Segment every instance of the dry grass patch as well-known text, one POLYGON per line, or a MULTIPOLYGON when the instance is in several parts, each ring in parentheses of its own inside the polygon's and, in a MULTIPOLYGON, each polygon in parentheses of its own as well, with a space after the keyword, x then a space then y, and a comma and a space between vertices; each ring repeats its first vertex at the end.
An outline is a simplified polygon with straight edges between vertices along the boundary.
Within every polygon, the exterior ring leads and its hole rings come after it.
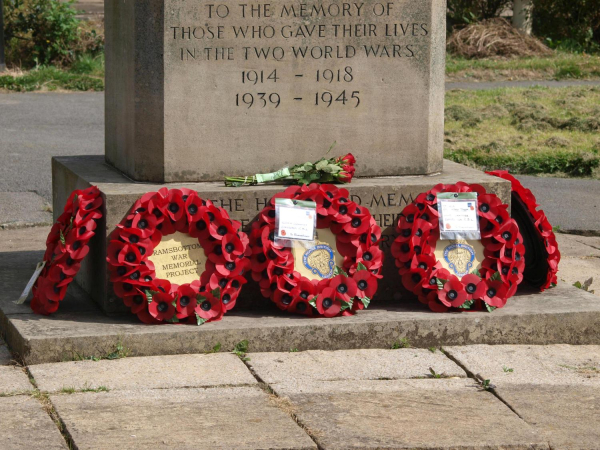
POLYGON ((452 54, 468 58, 482 58, 499 56, 506 57, 512 57, 549 56, 554 52, 535 37, 521 33, 506 20, 502 18, 497 18, 471 24, 459 30, 455 30, 447 41, 447 48, 452 54))

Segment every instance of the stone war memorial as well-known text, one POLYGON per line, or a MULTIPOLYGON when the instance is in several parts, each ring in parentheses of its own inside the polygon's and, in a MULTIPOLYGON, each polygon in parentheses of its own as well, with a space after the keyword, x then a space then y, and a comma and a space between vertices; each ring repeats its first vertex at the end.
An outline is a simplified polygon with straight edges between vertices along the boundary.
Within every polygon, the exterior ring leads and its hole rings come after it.
MULTIPOLYGON (((60 232, 56 229, 48 239, 68 249, 60 280, 75 278, 66 294, 66 283, 42 287, 67 299, 59 312, 36 323, 13 320, 11 344, 32 362, 58 361, 72 353, 89 354, 119 339, 137 355, 209 352, 218 342, 226 351, 245 338, 258 351, 386 347, 404 336, 420 347, 445 344, 562 342, 578 320, 574 318, 549 329, 535 321, 536 305, 563 301, 560 289, 541 294, 530 291, 508 301, 507 309, 489 314, 512 298, 524 276, 542 290, 554 284, 559 256, 545 221, 529 222, 537 205, 515 187, 515 180, 501 173, 488 174, 443 159, 445 74, 446 6, 445 0, 227 2, 171 0, 105 1, 106 46, 105 155, 56 157, 52 161, 54 219, 61 222, 64 205, 80 208, 60 232), (227 187, 224 177, 257 180, 255 174, 288 174, 320 169, 328 183, 291 187, 283 181, 227 187), (345 184, 334 184, 342 170, 352 170, 345 184), (542 329, 534 340, 524 329, 529 327, 542 329), (470 231, 455 225, 462 221, 477 225, 470 231), (69 237, 75 226, 85 243, 69 237), (461 309, 477 309, 473 314, 460 314, 461 309)), ((33 295, 44 293, 39 281, 33 295)))
MULTIPOLYGON (((356 156, 358 177, 349 187, 352 201, 369 208, 384 233, 382 247, 388 254, 399 213, 417 194, 438 183, 461 181, 482 183, 509 202, 509 185, 500 180, 443 160, 443 127, 445 48, 445 1, 348 2, 281 2, 232 5, 184 1, 144 2, 106 2, 107 62, 106 115, 106 153, 104 158, 54 158, 53 167, 55 209, 59 211, 72 189, 96 184, 106 197, 106 230, 110 233, 139 196, 162 186, 189 187, 227 210, 231 217, 246 227, 282 186, 226 188, 221 181, 225 175, 253 175, 320 158, 335 141, 340 152, 351 152, 356 156)), ((107 313, 124 310, 112 293, 102 256, 106 254, 106 241, 94 244, 77 281, 107 313)), ((399 286, 394 265, 389 263, 380 293, 392 294, 399 286)))

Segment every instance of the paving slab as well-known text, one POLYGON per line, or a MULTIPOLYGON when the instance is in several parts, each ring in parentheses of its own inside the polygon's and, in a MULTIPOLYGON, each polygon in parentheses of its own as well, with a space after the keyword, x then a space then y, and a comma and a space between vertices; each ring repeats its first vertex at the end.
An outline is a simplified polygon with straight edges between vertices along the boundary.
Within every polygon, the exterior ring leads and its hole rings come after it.
POLYGON ((274 386, 275 392, 289 402, 289 407, 299 421, 313 436, 322 449, 384 448, 389 449, 505 449, 547 449, 548 445, 544 438, 490 393, 480 390, 470 379, 434 379, 430 380, 358 381, 333 381, 279 384, 274 386))
POLYGON ((592 282, 588 289, 594 292, 596 296, 600 296, 600 258, 576 259, 578 258, 563 258, 560 263, 560 269, 557 276, 559 281, 571 287, 576 282, 584 283, 588 279, 592 278, 592 282))
POLYGON ((37 194, 33 192, 0 192, 0 229, 18 228, 45 225, 51 225, 53 221, 50 204, 37 194))
POLYGON ((43 410, 41 404, 35 399, 28 396, 17 396, 0 398, 0 441, 2 450, 49 450, 68 449, 63 438, 48 414, 43 410))
POLYGON ((585 236, 557 233, 556 236, 557 241, 561 254, 561 258, 598 258, 600 262, 600 238, 592 236, 585 236))
POLYGON ((462 347, 444 347, 444 350, 470 372, 491 380, 492 384, 502 387, 506 385, 524 384, 549 385, 574 385, 579 386, 586 385, 600 387, 600 346, 596 345, 541 345, 537 346, 523 345, 471 345, 462 347))
POLYGON ((0 366, 0 395, 7 395, 31 392, 33 387, 29 380, 29 379, 21 367, 15 366, 0 366))
POLYGON ((526 421, 533 426, 549 440, 551 448, 586 449, 597 448, 600 441, 600 397, 598 393, 600 386, 600 346, 549 345, 545 346, 508 345, 504 346, 475 345, 466 347, 445 347, 444 350, 471 372, 490 380, 499 396, 505 401, 526 421))
POLYGON ((268 384, 312 381, 393 379, 424 378, 432 375, 430 368, 437 374, 455 377, 466 377, 466 372, 439 351, 434 352, 424 349, 402 349, 393 350, 371 349, 345 350, 329 352, 319 350, 315 351, 280 353, 251 353, 248 363, 259 377, 268 384))
POLYGON ((552 449, 579 449, 583 450, 596 449, 600 447, 600 398, 597 385, 519 385, 505 385, 497 389, 498 394, 526 421, 530 424, 548 440, 552 449))
POLYGON ((105 449, 109 448, 130 449, 214 449, 316 449, 316 445, 288 414, 278 408, 269 395, 257 387, 232 387, 228 388, 116 391, 105 393, 84 393, 51 395, 51 400, 77 447, 81 449, 105 449))
POLYGON ((257 384, 256 380, 241 360, 234 354, 205 354, 126 358, 115 360, 87 361, 76 361, 50 364, 30 365, 29 369, 41 391, 54 392, 60 391, 64 388, 72 388, 76 390, 91 389, 102 387, 112 390, 158 389, 171 388, 206 387, 229 385, 246 385, 257 384))

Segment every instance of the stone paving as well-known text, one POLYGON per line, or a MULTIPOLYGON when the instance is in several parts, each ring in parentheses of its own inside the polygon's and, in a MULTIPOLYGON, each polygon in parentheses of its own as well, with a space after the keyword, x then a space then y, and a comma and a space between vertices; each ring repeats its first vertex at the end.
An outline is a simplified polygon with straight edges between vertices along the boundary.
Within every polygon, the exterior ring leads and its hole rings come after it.
POLYGON ((226 353, 79 361, 28 366, 0 366, 0 439, 2 449, 75 448, 79 449, 216 448, 247 449, 458 449, 555 449, 572 448, 591 449, 600 447, 600 346, 497 346, 475 345, 471 346, 422 349, 359 350, 232 354, 226 353))

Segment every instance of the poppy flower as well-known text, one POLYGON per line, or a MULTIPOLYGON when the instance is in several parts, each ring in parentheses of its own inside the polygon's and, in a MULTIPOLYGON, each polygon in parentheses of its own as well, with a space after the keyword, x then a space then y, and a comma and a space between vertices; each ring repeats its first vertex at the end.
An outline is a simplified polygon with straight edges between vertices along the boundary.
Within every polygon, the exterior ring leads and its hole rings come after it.
POLYGON ((177 222, 186 214, 185 205, 182 192, 178 189, 173 189, 169 190, 166 197, 167 205, 166 210, 167 214, 173 222, 177 222))
POLYGON ((334 221, 340 224, 350 222, 352 219, 352 212, 356 210, 356 206, 357 206, 354 202, 350 202, 346 197, 341 197, 334 200, 333 205, 334 213, 331 215, 334 221))
POLYGON ((147 310, 148 301, 146 295, 142 292, 137 291, 133 293, 123 296, 123 303, 129 308, 130 308, 132 313, 136 314, 143 310, 147 310))
POLYGON ((241 240, 237 234, 227 234, 221 242, 223 258, 228 261, 233 261, 243 255, 245 248, 241 240))
POLYGON ((359 261, 364 265, 370 270, 373 270, 381 268, 383 263, 383 253, 379 247, 380 246, 372 246, 367 249, 364 249, 361 247, 358 248, 356 256, 357 261, 359 261))
POLYGON ((208 321, 213 320, 217 320, 223 315, 224 311, 221 302, 208 292, 204 292, 198 294, 196 298, 197 304, 195 310, 195 314, 208 321))
POLYGON ((342 306, 340 299, 336 297, 336 291, 332 288, 325 288, 317 297, 316 301, 316 305, 318 312, 322 315, 326 317, 334 317, 340 313, 342 306))
POLYGON ((79 237, 77 233, 77 229, 72 229, 67 235, 65 239, 65 248, 67 252, 73 259, 77 260, 81 260, 87 255, 89 251, 89 247, 86 240, 79 239, 79 237))
POLYGON ((294 313, 309 316, 313 316, 314 308, 308 303, 310 302, 298 296, 294 296, 292 303, 288 306, 286 310, 294 313))
POLYGON ((337 275, 329 280, 328 287, 336 291, 336 296, 343 300, 347 302, 352 300, 356 296, 357 290, 357 285, 354 279, 343 275, 337 275))
POLYGON ((520 284, 523 279, 523 275, 525 267, 525 260, 521 259, 520 261, 513 261, 509 264, 498 261, 497 268, 502 281, 506 283, 511 283, 520 284))
POLYGON ((231 289, 226 288, 221 291, 220 295, 220 299, 222 304, 225 311, 231 310, 235 306, 238 294, 238 291, 231 289))
POLYGON ((136 313, 137 316, 140 321, 146 324, 153 325, 162 323, 160 322, 162 321, 155 319, 157 318, 153 317, 147 308, 143 308, 136 313))
POLYGON ((108 255, 107 258, 108 262, 114 265, 125 265, 136 266, 140 264, 142 257, 140 252, 137 246, 119 241, 114 240, 109 243, 107 251, 108 255))
POLYGON ((478 286, 482 279, 476 275, 472 274, 467 274, 460 279, 464 287, 466 294, 466 300, 472 300, 477 290, 478 286))
POLYGON ((361 270, 354 273, 353 278, 356 283, 357 287, 357 291, 356 295, 360 298, 368 297, 370 299, 373 297, 377 290, 378 285, 377 278, 373 276, 371 272, 367 270, 361 270))
POLYGON ((198 292, 193 289, 189 284, 178 286, 177 292, 176 299, 177 297, 176 306, 176 315, 178 319, 182 319, 193 315, 197 303, 196 298, 198 292))
POLYGON ((294 295, 290 292, 286 292, 279 290, 274 291, 274 296, 273 300, 277 307, 282 310, 287 310, 294 302, 294 295))
POLYGON ((160 321, 164 321, 172 319, 175 314, 176 310, 175 306, 172 304, 175 303, 174 297, 167 293, 159 292, 154 294, 151 301, 148 306, 148 310, 151 316, 160 321))
POLYGON ((30 304, 31 309, 37 314, 45 315, 49 315, 57 311, 59 306, 59 302, 50 300, 45 297, 34 290, 34 294, 30 304))
POLYGON ((188 222, 191 226, 201 219, 206 209, 206 204, 195 192, 191 192, 187 197, 185 201, 184 207, 188 222))
POLYGON ((146 212, 135 214, 132 220, 131 228, 137 229, 139 233, 142 238, 147 238, 151 236, 154 232, 157 226, 157 220, 154 214, 152 214, 146 211, 146 212))
POLYGON ((456 276, 452 275, 445 283, 443 289, 440 290, 438 295, 439 299, 444 305, 454 307, 458 307, 464 304, 467 299, 467 294, 462 283, 456 276))
POLYGON ((423 293, 419 294, 418 297, 419 302, 429 307, 431 311, 436 312, 446 312, 450 309, 446 305, 442 304, 438 298, 438 294, 437 290, 430 290, 426 289, 428 290, 423 290, 423 293))
POLYGON ((402 275, 402 282, 403 286, 413 292, 417 287, 422 285, 423 283, 427 283, 429 279, 430 270, 423 269, 417 267, 411 268, 402 275))
POLYGON ((69 277, 63 272, 61 267, 57 265, 51 264, 42 271, 42 276, 55 283, 68 283, 72 281, 72 277, 69 277))
POLYGON ((482 300, 489 305, 497 308, 505 306, 506 300, 507 286, 501 281, 482 280, 478 285, 475 297, 482 300))
POLYGON ((247 283, 247 281, 245 277, 240 275, 232 278, 228 279, 228 282, 225 288, 226 289, 230 292, 235 293, 236 299, 239 294, 239 292, 242 286, 247 283))
POLYGON ((209 225, 209 232, 211 236, 215 239, 220 241, 224 239, 227 235, 231 234, 235 234, 236 230, 234 228, 232 223, 229 219, 223 218, 219 215, 212 220, 209 225))
POLYGON ((215 264, 216 271, 220 274, 227 277, 234 277, 239 275, 243 272, 245 265, 243 260, 229 261, 223 261, 215 264))
POLYGON ((77 261, 71 258, 68 254, 65 254, 60 257, 54 260, 53 264, 57 265, 63 272, 66 276, 70 277, 74 277, 78 272, 80 268, 81 261, 77 261))
POLYGON ((284 274, 288 274, 293 272, 293 266, 290 264, 284 265, 286 266, 276 264, 275 262, 271 261, 267 266, 266 271, 268 279, 272 281, 277 277, 283 276, 284 274))
POLYGON ((359 235, 364 233, 369 230, 371 223, 370 224, 371 215, 367 208, 359 206, 356 206, 354 211, 350 211, 351 219, 349 222, 344 223, 343 229, 346 233, 354 235, 359 235))
POLYGON ((292 291, 297 286, 301 279, 301 278, 298 272, 294 273, 289 273, 277 278, 276 285, 277 283, 277 289, 283 292, 288 293, 292 291))

